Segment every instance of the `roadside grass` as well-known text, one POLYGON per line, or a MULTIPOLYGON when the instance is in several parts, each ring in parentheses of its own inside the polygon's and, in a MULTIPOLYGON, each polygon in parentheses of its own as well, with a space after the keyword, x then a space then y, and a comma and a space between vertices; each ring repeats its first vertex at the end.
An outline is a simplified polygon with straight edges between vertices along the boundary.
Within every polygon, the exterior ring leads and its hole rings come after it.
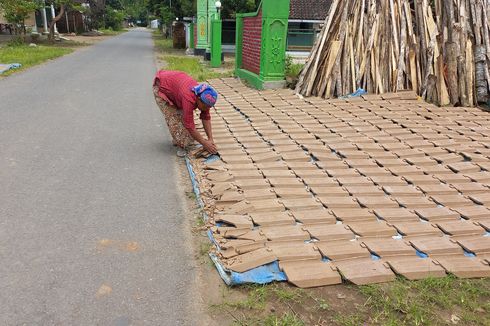
POLYGON ((221 68, 211 68, 209 63, 201 61, 199 57, 187 56, 185 55, 185 51, 181 49, 174 49, 172 39, 165 39, 160 31, 153 31, 153 36, 155 48, 158 53, 162 55, 161 58, 166 64, 165 69, 182 71, 187 73, 198 81, 203 81, 216 78, 230 77, 233 76, 233 72, 234 62, 226 61, 221 68))
POLYGON ((366 305, 371 312, 371 321, 376 324, 395 325, 414 325, 443 324, 448 323, 452 318, 475 325, 490 325, 490 280, 473 280, 459 279, 453 276, 442 278, 430 278, 418 281, 410 281, 400 278, 391 284, 364 286, 360 287, 361 294, 367 298, 366 305))
POLYGON ((73 49, 65 47, 47 46, 30 47, 26 45, 19 46, 8 46, 0 48, 0 63, 18 63, 22 64, 22 67, 18 69, 8 71, 0 75, 1 76, 7 76, 35 65, 37 65, 48 60, 54 59, 73 52, 73 49))
POLYGON ((98 31, 103 33, 103 35, 113 36, 118 35, 124 33, 128 31, 127 29, 115 30, 114 30, 111 28, 107 29, 101 29, 98 31))
POLYGON ((202 64, 198 58, 177 56, 164 56, 163 59, 167 62, 169 70, 177 70, 182 71, 187 73, 191 76, 198 81, 203 81, 216 78, 228 77, 232 76, 232 72, 220 72, 212 70, 208 65, 202 64))
POLYGON ((306 290, 295 288, 283 283, 277 283, 266 285, 246 285, 224 292, 222 302, 209 306, 213 310, 232 316, 234 325, 337 325, 346 326, 369 325, 446 325, 450 324, 471 325, 490 325, 490 279, 467 280, 449 276, 444 278, 410 281, 400 278, 390 283, 363 286, 345 285, 306 290), (243 294, 238 300, 227 296, 237 292, 243 294), (339 296, 339 292, 347 293, 339 296))

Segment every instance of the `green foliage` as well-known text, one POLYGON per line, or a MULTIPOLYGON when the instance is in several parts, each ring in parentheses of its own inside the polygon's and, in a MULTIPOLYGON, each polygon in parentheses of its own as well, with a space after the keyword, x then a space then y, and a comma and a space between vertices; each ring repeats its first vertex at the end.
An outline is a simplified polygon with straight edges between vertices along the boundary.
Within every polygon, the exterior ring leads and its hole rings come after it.
MULTIPOLYGON (((7 21, 15 25, 21 25, 20 33, 24 31, 24 23, 25 19, 29 17, 36 9, 40 7, 40 2, 37 0, 0 0, 0 10, 7 21)), ((16 28, 16 33, 18 32, 16 28)))
POLYGON ((257 8, 257 7, 261 0, 222 0, 222 18, 235 18, 237 13, 254 12, 257 8))
POLYGON ((295 78, 299 76, 300 73, 304 66, 303 64, 296 64, 293 62, 293 58, 289 55, 286 55, 285 62, 285 72, 287 77, 295 78))
POLYGON ((105 12, 106 10, 105 19, 105 27, 114 31, 117 31, 122 30, 123 25, 122 25, 126 15, 125 14, 122 10, 118 10, 113 8, 109 6, 107 6, 105 12))

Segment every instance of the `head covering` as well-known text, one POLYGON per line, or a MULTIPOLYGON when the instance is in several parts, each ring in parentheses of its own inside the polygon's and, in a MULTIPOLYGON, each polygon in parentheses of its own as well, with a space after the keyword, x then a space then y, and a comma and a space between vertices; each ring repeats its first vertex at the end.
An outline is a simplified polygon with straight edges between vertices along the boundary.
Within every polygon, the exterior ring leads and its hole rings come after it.
POLYGON ((218 94, 214 88, 207 84, 203 83, 191 89, 195 95, 199 97, 203 103, 210 107, 213 107, 216 103, 218 98, 218 94))

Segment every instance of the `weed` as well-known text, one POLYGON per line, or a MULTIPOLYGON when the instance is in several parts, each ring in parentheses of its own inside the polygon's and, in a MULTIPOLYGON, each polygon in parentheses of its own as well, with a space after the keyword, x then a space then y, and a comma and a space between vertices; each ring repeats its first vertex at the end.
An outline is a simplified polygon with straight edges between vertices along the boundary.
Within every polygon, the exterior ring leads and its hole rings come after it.
POLYGON ((277 298, 280 302, 285 302, 302 303, 305 295, 305 291, 301 289, 288 286, 284 286, 277 284, 275 285, 274 285, 272 289, 273 293, 277 298))
POLYGON ((210 79, 225 77, 231 76, 231 72, 223 73, 216 72, 210 69, 208 66, 201 63, 198 58, 177 56, 165 56, 164 59, 168 64, 168 70, 177 70, 185 72, 192 76, 195 79, 199 81, 204 81, 210 79))
POLYGON ((246 299, 241 301, 233 302, 225 302, 224 305, 225 306, 237 309, 258 310, 264 310, 266 305, 267 300, 270 294, 267 289, 269 287, 265 285, 246 285, 242 287, 249 290, 249 291, 246 299))
POLYGON ((361 315, 357 313, 355 314, 347 315, 339 313, 334 316, 334 320, 336 324, 343 326, 357 326, 362 325, 364 324, 364 320, 362 316, 361 315))
POLYGON ((367 297, 366 306, 370 308, 371 313, 371 320, 375 323, 391 324, 422 325, 438 323, 441 317, 435 311, 453 311, 459 308, 465 312, 463 319, 468 320, 475 324, 486 324, 490 321, 488 317, 488 303, 490 296, 490 282, 486 280, 468 280, 458 279, 452 276, 442 278, 430 278, 418 281, 410 281, 400 278, 391 284, 383 285, 370 285, 360 287, 360 292, 367 297), (479 315, 486 312, 486 316, 479 315))
POLYGON ((317 299, 315 300, 318 306, 319 311, 320 310, 324 310, 324 311, 329 309, 330 307, 328 303, 323 299, 317 299))
POLYGON ((268 326, 301 326, 305 325, 304 322, 295 315, 291 313, 286 313, 279 317, 275 315, 270 315, 264 320, 263 325, 268 326))
POLYGON ((204 242, 200 244, 199 253, 201 257, 207 257, 210 249, 212 245, 210 242, 204 242))

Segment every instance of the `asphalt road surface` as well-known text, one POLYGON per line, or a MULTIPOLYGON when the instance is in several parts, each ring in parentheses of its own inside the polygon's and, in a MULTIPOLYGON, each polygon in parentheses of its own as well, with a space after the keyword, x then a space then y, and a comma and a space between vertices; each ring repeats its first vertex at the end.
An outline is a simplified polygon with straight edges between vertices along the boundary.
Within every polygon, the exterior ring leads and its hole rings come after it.
POLYGON ((197 316, 195 279, 184 200, 180 189, 177 159, 151 91, 152 78, 156 70, 150 32, 140 29, 126 33, 59 59, 0 80, 0 325, 195 325, 197 316))

